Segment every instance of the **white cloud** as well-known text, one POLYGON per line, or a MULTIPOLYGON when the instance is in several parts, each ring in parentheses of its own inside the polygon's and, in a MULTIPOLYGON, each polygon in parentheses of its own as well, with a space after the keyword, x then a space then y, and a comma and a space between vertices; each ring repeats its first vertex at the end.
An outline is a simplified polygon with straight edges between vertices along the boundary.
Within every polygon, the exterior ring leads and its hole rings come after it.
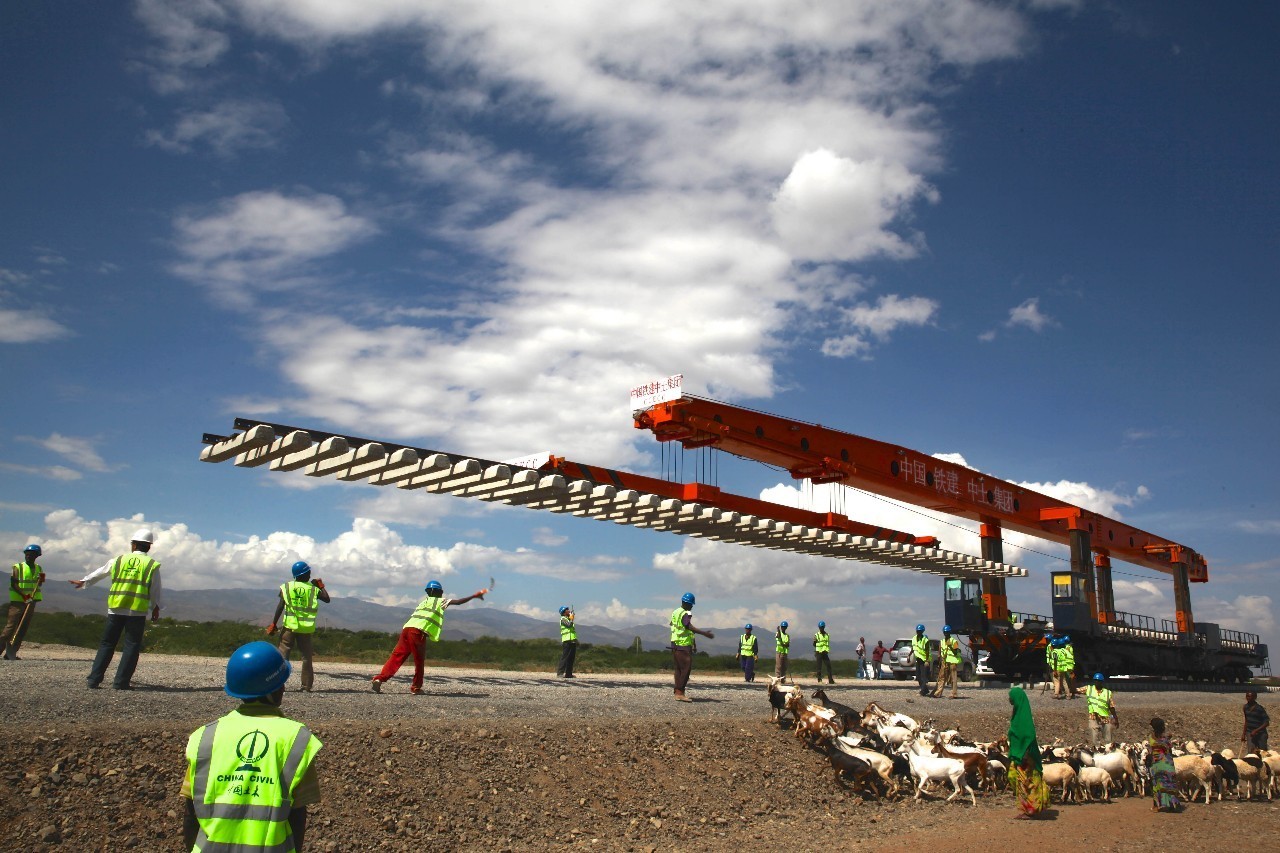
POLYGON ((531 533, 533 543, 546 547, 557 547, 568 542, 569 537, 554 533, 550 528, 544 527, 537 527, 532 529, 531 533))
POLYGON ((187 259, 174 268, 178 274, 206 284, 230 304, 247 307, 253 304, 253 289, 287 290, 314 282, 309 265, 341 251, 375 233, 376 228, 370 221, 348 212, 342 200, 325 194, 298 194, 290 196, 276 191, 248 192, 222 201, 213 212, 203 215, 184 215, 175 221, 178 249, 187 259))
POLYGON ((165 131, 149 131, 146 136, 147 143, 175 153, 186 153, 198 146, 205 146, 215 155, 226 158, 246 149, 266 149, 275 147, 288 123, 288 115, 279 103, 262 100, 228 100, 217 104, 206 110, 188 110, 181 112, 172 129, 165 131))
POLYGON ((856 261, 882 255, 894 258, 912 258, 919 248, 888 229, 891 223, 908 212, 912 204, 921 197, 932 199, 936 196, 920 176, 912 173, 900 163, 888 163, 878 158, 863 162, 856 162, 824 149, 802 154, 780 187, 770 207, 774 225, 785 244, 799 260, 829 260, 856 261))
POLYGON ((936 301, 922 297, 902 298, 894 293, 879 298, 874 305, 863 303, 842 311, 843 322, 857 330, 855 334, 828 339, 822 345, 823 354, 835 357, 842 357, 862 355, 871 348, 871 342, 867 340, 867 335, 883 343, 894 332, 904 326, 923 326, 931 323, 939 307, 936 301))
POLYGON ((41 312, 33 310, 0 309, 0 343, 41 343, 64 338, 72 334, 69 329, 41 312))
POLYGON ((93 439, 61 435, 55 432, 43 439, 19 435, 18 440, 35 444, 61 456, 80 468, 101 473, 117 470, 121 466, 113 466, 105 462, 95 448, 97 441, 93 439))
POLYGON ((78 471, 60 465, 48 466, 34 466, 0 461, 0 470, 23 474, 49 479, 63 481, 71 481, 81 479, 83 475, 78 471))
POLYGON ((1041 311, 1038 298, 1029 298, 1019 305, 1010 310, 1009 318, 1006 322, 1006 326, 1011 327, 1023 326, 1038 333, 1050 325, 1056 325, 1056 321, 1041 311))
POLYGON ((1236 528, 1247 533, 1256 534, 1271 535, 1280 534, 1280 520, 1272 519, 1264 520, 1241 520, 1234 523, 1236 528))
POLYGON ((188 88, 192 81, 192 73, 213 64, 228 50, 230 39, 227 34, 216 29, 227 20, 227 11, 218 0, 135 0, 135 14, 158 42, 147 52, 144 66, 151 78, 153 86, 162 93, 172 93, 188 88))
POLYGON ((1274 635, 1277 627, 1277 615, 1270 596, 1262 595, 1240 595, 1230 601, 1213 598, 1199 599, 1194 604, 1194 613, 1196 620, 1221 624, 1222 627, 1266 637, 1274 635))

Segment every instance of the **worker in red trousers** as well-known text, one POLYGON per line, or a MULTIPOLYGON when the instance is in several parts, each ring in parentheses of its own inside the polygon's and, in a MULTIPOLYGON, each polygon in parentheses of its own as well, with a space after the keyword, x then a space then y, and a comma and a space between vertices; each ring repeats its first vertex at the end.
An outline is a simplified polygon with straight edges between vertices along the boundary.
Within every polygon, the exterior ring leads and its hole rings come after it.
POLYGON ((381 692, 381 685, 395 675, 410 653, 414 657, 415 670, 410 690, 411 694, 421 693, 424 677, 425 642, 428 638, 435 643, 439 640, 445 611, 450 606, 461 605, 476 599, 483 599, 488 590, 481 590, 467 597, 456 599, 445 599, 442 586, 438 580, 431 580, 425 587, 426 596, 420 601, 412 615, 403 627, 397 645, 379 674, 372 679, 373 692, 381 692))

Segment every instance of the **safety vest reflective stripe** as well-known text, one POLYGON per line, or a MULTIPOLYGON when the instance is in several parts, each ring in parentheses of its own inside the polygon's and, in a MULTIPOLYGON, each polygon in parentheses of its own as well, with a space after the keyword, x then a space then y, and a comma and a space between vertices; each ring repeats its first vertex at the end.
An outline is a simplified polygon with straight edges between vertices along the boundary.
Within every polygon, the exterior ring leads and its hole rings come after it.
POLYGON ((912 638, 911 642, 915 659, 920 662, 928 662, 929 658, 929 639, 926 634, 921 636, 912 638))
POLYGON ((412 627, 424 631, 432 641, 438 641, 441 633, 445 606, 443 596, 436 597, 428 596, 419 602, 413 614, 403 627, 408 628, 412 627))
POLYGON ((688 628, 684 626, 683 618, 687 612, 683 607, 678 607, 672 613, 670 619, 670 635, 671 643, 675 646, 691 646, 693 642, 693 632, 688 628))
POLYGON ((10 587, 10 601, 23 602, 23 595, 33 595, 33 600, 38 601, 42 600, 42 594, 38 584, 39 576, 43 569, 38 565, 29 565, 24 561, 19 563, 15 563, 12 568, 12 575, 18 587, 18 592, 10 587))
POLYGON ((125 609, 143 613, 149 608, 151 581, 155 571, 161 565, 144 554, 136 552, 131 554, 119 556, 111 568, 112 582, 108 596, 108 608, 114 610, 125 609))
POLYGON ((241 726, 230 722, 231 730, 219 747, 217 734, 226 717, 203 728, 192 764, 192 803, 200 828, 193 850, 208 853, 215 851, 238 853, 273 851, 288 853, 295 850, 289 820, 292 809, 292 793, 315 752, 320 748, 307 727, 280 717, 255 717, 246 715, 241 726), (260 735, 264 737, 265 749, 259 756, 242 755, 239 744, 250 734, 255 739, 250 742, 250 751, 260 735), (273 736, 279 745, 288 737, 289 748, 282 762, 278 747, 271 746, 273 736), (219 787, 214 795, 215 802, 208 802, 211 777, 216 777, 219 787), (259 796, 258 792, 269 799, 267 803, 244 802, 243 798, 259 796), (241 802, 226 802, 229 797, 241 797, 241 802), (215 750, 218 767, 214 772, 215 750))
POLYGON ((576 627, 574 622, 562 616, 560 628, 561 638, 562 642, 571 642, 577 640, 576 627))
POLYGON ((1112 697, 1112 691, 1105 688, 1099 689, 1090 684, 1086 690, 1086 695, 1088 706, 1088 714, 1104 717, 1109 717, 1112 697))
POLYGON ((959 642, 954 636, 943 644, 943 658, 945 663, 954 665, 960 663, 962 659, 959 650, 959 642))
POLYGON ((740 641, 739 654, 743 656, 757 656, 758 641, 755 635, 745 635, 740 635, 740 641))
POLYGON ((283 627, 298 633, 314 633, 319 604, 318 590, 314 585, 308 582, 290 581, 279 587, 284 605, 283 627))
POLYGON ((814 634, 814 644, 815 652, 829 652, 830 648, 830 637, 829 633, 819 632, 814 634))

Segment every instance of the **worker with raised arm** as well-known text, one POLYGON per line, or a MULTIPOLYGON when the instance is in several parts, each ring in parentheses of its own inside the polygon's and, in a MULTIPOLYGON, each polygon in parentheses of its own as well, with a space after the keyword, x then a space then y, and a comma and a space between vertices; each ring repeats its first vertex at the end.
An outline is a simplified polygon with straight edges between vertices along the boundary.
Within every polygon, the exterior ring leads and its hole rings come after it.
POLYGON ((283 613, 284 618, 278 649, 287 662, 290 658, 292 649, 296 644, 302 657, 301 683, 300 691, 311 692, 314 682, 313 659, 313 641, 320 602, 330 603, 331 599, 321 578, 312 579, 310 566, 305 561, 296 561, 291 568, 292 580, 281 585, 275 612, 266 632, 269 636, 275 634, 283 613))
POLYGON ((557 676, 567 678, 575 678, 573 671, 578 645, 578 641, 574 610, 568 606, 561 606, 559 609, 562 649, 557 671, 557 676))
POLYGON ((403 627, 396 646, 379 674, 372 679, 372 691, 381 692, 381 685, 395 675, 407 657, 413 656, 415 668, 410 694, 421 693, 424 677, 425 641, 439 642, 445 611, 448 607, 465 604, 475 599, 483 599, 488 590, 484 589, 463 598, 449 599, 444 596, 442 585, 438 580, 430 580, 425 587, 426 596, 419 602, 410 618, 403 627))
POLYGON ((1088 724, 1090 735, 1091 746, 1095 748, 1114 741, 1114 727, 1119 725, 1118 713, 1114 701, 1113 691, 1105 686, 1105 674, 1098 672, 1093 675, 1091 682, 1080 693, 1084 695, 1087 701, 1088 724))
POLYGON ((36 604, 43 599, 41 588, 45 580, 45 574, 36 560, 42 555, 42 547, 33 543, 26 546, 23 552, 23 561, 12 566, 9 590, 9 604, 6 623, 0 639, 0 654, 6 660, 15 660, 33 616, 36 604))
POLYGON ((695 647, 694 634, 700 634, 710 639, 714 638, 713 633, 696 628, 692 622, 691 611, 695 603, 694 593, 687 592, 682 596, 680 606, 673 610, 669 620, 674 669, 674 696, 676 700, 687 702, 693 701, 685 693, 690 675, 695 647))
POLYGON ((107 600, 108 614, 101 642, 87 681, 88 688, 98 688, 114 656, 117 644, 123 633, 124 641, 121 657, 112 684, 113 689, 129 690, 138 659, 145 630, 147 610, 151 611, 151 622, 158 621, 162 606, 160 564, 148 555, 155 538, 150 528, 140 528, 131 535, 131 553, 118 556, 81 579, 68 582, 79 590, 110 574, 111 582, 107 600))
POLYGON ((1046 634, 1046 650, 1045 654, 1048 676, 1052 683, 1055 699, 1062 698, 1062 686, 1057 664, 1058 641, 1055 635, 1051 632, 1046 634))
POLYGON ((951 625, 943 625, 943 638, 940 644, 940 668, 935 689, 932 696, 940 699, 948 682, 952 692, 950 698, 954 699, 958 698, 958 673, 962 658, 959 641, 951 632, 951 625))
POLYGON ((788 622, 784 619, 775 630, 775 678, 783 678, 788 674, 790 638, 788 631, 788 622))
POLYGON ((814 650, 817 670, 814 678, 821 684, 824 665, 826 670, 829 684, 834 684, 833 674, 829 655, 830 649, 830 636, 826 629, 826 621, 819 621, 817 629, 812 641, 814 650))
POLYGON ((1268 749, 1268 735, 1269 717, 1264 707, 1257 702, 1257 692, 1251 689, 1245 693, 1245 703, 1243 707, 1244 723, 1242 734, 1242 741, 1246 754, 1268 749))
POLYGON ((753 627, 751 623, 747 623, 744 627, 744 633, 740 636, 739 647, 736 657, 744 674, 744 681, 749 683, 754 681, 755 664, 758 657, 758 638, 752 633, 753 627))
POLYGON ((239 851, 243 853, 293 853, 303 851, 308 806, 320 802, 321 794, 314 761, 323 744, 303 724, 283 716, 279 707, 292 667, 269 642, 256 641, 238 648, 227 662, 224 690, 229 696, 242 700, 238 708, 191 733, 185 751, 187 767, 179 794, 184 798, 183 848, 195 851, 239 851))
POLYGON ((920 695, 925 697, 929 696, 930 656, 930 640, 925 633, 925 628, 924 624, 918 624, 911 642, 912 654, 916 669, 916 677, 920 695))

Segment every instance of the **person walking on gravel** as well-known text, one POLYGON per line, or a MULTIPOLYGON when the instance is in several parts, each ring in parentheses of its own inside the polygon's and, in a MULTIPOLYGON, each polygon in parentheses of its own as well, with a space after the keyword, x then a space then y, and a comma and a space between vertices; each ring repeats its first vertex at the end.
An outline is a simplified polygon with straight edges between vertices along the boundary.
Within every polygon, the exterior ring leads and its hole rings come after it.
POLYGON ((28 544, 23 553, 23 561, 12 565, 9 595, 9 605, 4 633, 0 637, 0 652, 5 660, 15 660, 34 613, 36 602, 43 600, 41 589, 46 575, 36 561, 42 555, 42 547, 36 544, 28 544))
POLYGON ((930 657, 930 641, 925 632, 924 624, 917 624, 915 634, 911 642, 912 653, 916 669, 916 677, 919 689, 919 694, 924 697, 929 696, 930 657))
POLYGON ((322 745, 304 724, 284 717, 279 708, 292 667, 272 644, 257 640, 234 651, 226 666, 225 693, 243 701, 237 709, 191 733, 185 750, 187 767, 179 794, 184 798, 183 835, 185 850, 303 851, 308 806, 321 800, 314 760, 322 745))
POLYGON ((311 568, 305 561, 297 561, 291 566, 292 581, 281 585, 275 612, 266 632, 269 636, 275 634, 283 613, 284 619, 278 649, 286 660, 290 659, 292 649, 296 644, 302 657, 301 683, 300 690, 311 693, 314 681, 313 660, 313 639, 320 602, 330 603, 331 599, 321 578, 311 579, 311 568))
POLYGON ((425 642, 428 638, 433 642, 439 642, 445 611, 448 607, 465 604, 475 599, 483 600, 486 590, 481 590, 467 597, 456 599, 445 599, 441 583, 437 580, 430 580, 425 588, 426 596, 419 602, 412 615, 403 627, 396 646, 379 674, 372 679, 373 692, 381 692, 381 685, 395 675, 407 657, 413 656, 415 668, 410 690, 411 694, 421 693, 424 677, 425 642))
POLYGON ((1095 749, 1101 744, 1112 743, 1114 734, 1113 726, 1119 726, 1118 713, 1114 701, 1113 692, 1105 686, 1105 674, 1098 672, 1094 674, 1092 682, 1081 691, 1087 699, 1088 724, 1091 744, 1095 749))
POLYGON ((674 695, 676 700, 688 702, 692 700, 686 696, 685 692, 690 675, 695 645, 694 634, 700 634, 710 639, 715 638, 711 632, 698 629, 692 624, 691 611, 695 603, 694 593, 687 592, 682 596, 680 606, 673 611, 669 620, 671 644, 674 664, 674 695))
POLYGON ((754 681, 755 664, 758 657, 758 639, 752 632, 754 627, 748 622, 744 628, 744 632, 740 637, 738 652, 736 656, 744 675, 744 681, 749 683, 754 681))
POLYGON ((1246 701, 1243 707, 1244 721, 1244 727, 1242 733, 1242 739, 1247 753, 1268 749, 1268 735, 1269 717, 1264 707, 1257 702, 1257 693, 1250 689, 1245 695, 1246 701))
POLYGON ((557 670, 557 676, 567 678, 575 678, 573 670, 578 643, 574 612, 570 606, 563 606, 559 608, 562 651, 557 670))
POLYGON ((872 651, 872 660, 874 669, 873 674, 873 678, 877 680, 883 679, 883 657, 889 651, 884 645, 882 640, 878 640, 877 645, 872 651))
POLYGON ((788 632, 788 622, 784 620, 779 625, 775 632, 775 678, 782 678, 786 676, 788 671, 790 638, 788 632))
POLYGON ((68 582, 79 590, 110 574, 111 582, 107 600, 108 614, 101 642, 87 681, 89 688, 98 688, 114 656, 117 643, 124 634, 124 646, 112 685, 114 689, 131 690, 131 679, 136 668, 146 624, 146 614, 150 609, 152 622, 158 621, 162 606, 160 564, 148 555, 155 537, 149 528, 140 528, 131 537, 131 552, 108 562, 80 580, 68 582))
POLYGON ((834 684, 832 668, 829 655, 830 649, 830 636, 825 627, 825 621, 819 621, 817 629, 812 641, 814 649, 816 664, 815 680, 821 683, 824 666, 826 671, 829 684, 834 684))
POLYGON ((958 673, 962 658, 958 639, 951 634, 951 625, 943 625, 943 639, 940 645, 940 668, 935 689, 931 696, 940 699, 948 682, 951 687, 951 699, 958 699, 958 673))

